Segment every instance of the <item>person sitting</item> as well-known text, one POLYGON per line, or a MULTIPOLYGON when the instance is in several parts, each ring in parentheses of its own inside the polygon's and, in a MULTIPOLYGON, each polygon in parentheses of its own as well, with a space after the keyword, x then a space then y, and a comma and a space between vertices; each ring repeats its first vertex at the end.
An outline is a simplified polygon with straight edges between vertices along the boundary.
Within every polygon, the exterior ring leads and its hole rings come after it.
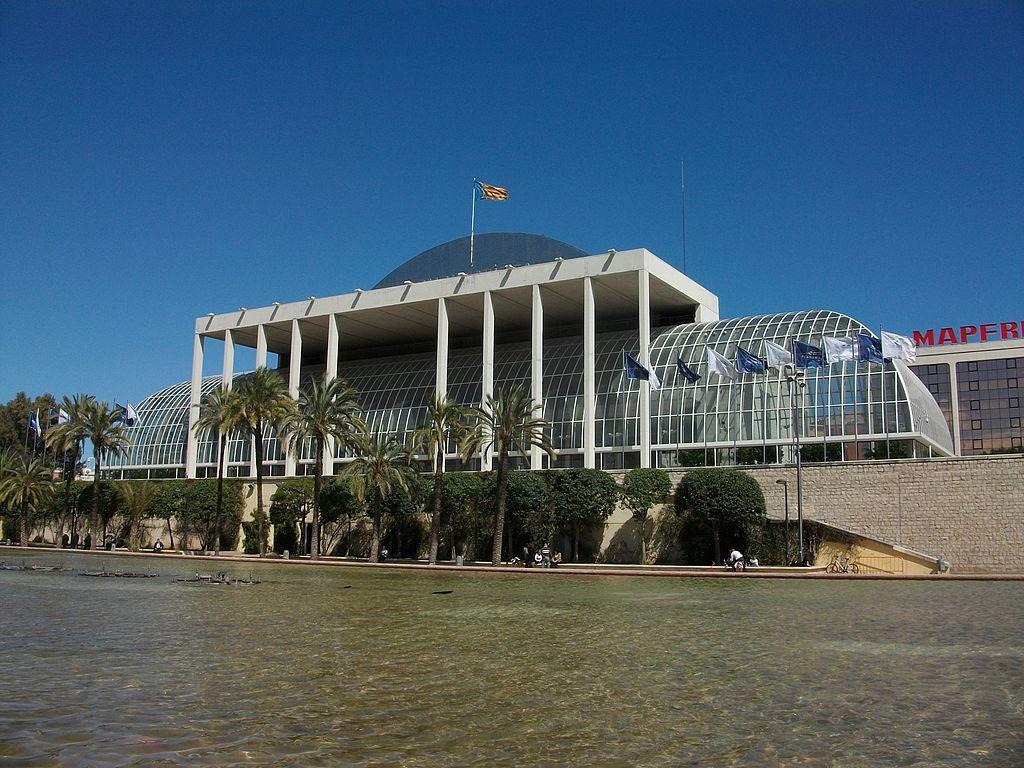
POLYGON ((562 553, 557 551, 556 551, 552 558, 552 567, 558 567, 562 561, 562 553))
POLYGON ((153 553, 161 553, 164 547, 163 546, 162 541, 158 540, 153 544, 153 553))
POLYGON ((543 567, 542 565, 543 559, 542 555, 540 551, 539 551, 534 554, 533 559, 534 563, 536 567, 543 567))
POLYGON ((735 571, 743 571, 745 566, 745 559, 741 552, 738 549, 734 548, 730 551, 726 564, 735 571))
POLYGON ((759 568, 760 566, 757 556, 753 555, 750 560, 747 564, 747 567, 752 568, 759 568))
POLYGON ((382 548, 379 554, 379 561, 383 563, 387 560, 389 553, 388 549, 386 548, 382 548))

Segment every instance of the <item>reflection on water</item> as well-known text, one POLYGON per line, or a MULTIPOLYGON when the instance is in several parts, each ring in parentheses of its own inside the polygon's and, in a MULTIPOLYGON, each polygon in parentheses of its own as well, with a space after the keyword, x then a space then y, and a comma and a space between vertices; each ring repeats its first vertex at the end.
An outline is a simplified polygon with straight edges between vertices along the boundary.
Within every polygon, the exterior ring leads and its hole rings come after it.
MULTIPOLYGON (((565 576, 546 578, 270 565, 253 566, 263 584, 250 587, 182 585, 169 578, 195 572, 189 563, 148 559, 144 567, 166 575, 146 580, 92 579, 69 573, 0 571, 0 763, 6 765, 117 766, 251 766, 732 765, 867 766, 1024 765, 1024 605, 1019 584, 967 582, 856 583, 565 576)), ((32 560, 95 569, 97 557, 39 554, 32 560)), ((236 564, 228 574, 247 577, 249 568, 236 564)))

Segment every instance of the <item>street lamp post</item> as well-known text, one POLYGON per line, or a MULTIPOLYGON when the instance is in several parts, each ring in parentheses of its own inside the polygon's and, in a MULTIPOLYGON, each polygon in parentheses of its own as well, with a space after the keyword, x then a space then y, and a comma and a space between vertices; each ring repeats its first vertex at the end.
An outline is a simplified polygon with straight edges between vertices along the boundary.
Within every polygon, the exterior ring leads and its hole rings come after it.
POLYGON ((792 414, 792 428, 795 451, 796 473, 796 485, 798 528, 798 541, 799 561, 802 566, 805 562, 802 503, 802 464, 800 448, 800 434, 799 411, 797 407, 797 399, 800 390, 806 386, 804 371, 797 370, 794 366, 787 365, 786 379, 789 386, 790 401, 792 414))
POLYGON ((785 554, 786 566, 792 562, 790 554, 791 550, 790 543, 790 524, 788 498, 788 482, 784 479, 777 479, 776 483, 782 485, 784 489, 784 508, 785 530, 785 554))

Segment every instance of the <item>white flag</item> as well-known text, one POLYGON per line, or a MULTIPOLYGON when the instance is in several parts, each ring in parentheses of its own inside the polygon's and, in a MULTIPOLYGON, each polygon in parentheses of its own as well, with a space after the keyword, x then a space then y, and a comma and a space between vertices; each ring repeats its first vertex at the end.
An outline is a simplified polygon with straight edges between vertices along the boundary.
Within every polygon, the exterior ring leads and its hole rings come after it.
POLYGON ((764 343, 766 360, 769 368, 779 368, 787 364, 793 364, 794 360, 792 353, 787 350, 783 347, 775 343, 766 340, 764 343))
POLYGON ((881 336, 882 353, 883 358, 896 359, 900 359, 913 362, 916 361, 916 347, 912 339, 908 337, 893 333, 882 331, 881 336))
POLYGON ((725 357, 709 347, 706 347, 707 355, 707 363, 709 371, 723 377, 732 380, 739 378, 739 372, 733 363, 725 357))
POLYGON ((652 365, 649 369, 649 375, 648 382, 652 390, 659 390, 663 384, 657 375, 652 365))
POLYGON ((853 337, 845 336, 843 337, 823 337, 826 360, 828 364, 845 361, 857 361, 858 355, 857 340, 853 337))

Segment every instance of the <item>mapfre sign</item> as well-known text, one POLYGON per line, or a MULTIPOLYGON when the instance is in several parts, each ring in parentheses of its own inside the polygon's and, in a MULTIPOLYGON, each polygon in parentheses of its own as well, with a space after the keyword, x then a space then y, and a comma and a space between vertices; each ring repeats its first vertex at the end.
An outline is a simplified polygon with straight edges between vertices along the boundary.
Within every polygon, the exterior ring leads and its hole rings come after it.
POLYGON ((1020 339, 1024 334, 1024 322, 1012 322, 988 323, 977 325, 965 325, 958 328, 952 327, 922 331, 914 330, 913 337, 916 347, 927 347, 951 344, 961 344, 1002 340, 1020 339))

